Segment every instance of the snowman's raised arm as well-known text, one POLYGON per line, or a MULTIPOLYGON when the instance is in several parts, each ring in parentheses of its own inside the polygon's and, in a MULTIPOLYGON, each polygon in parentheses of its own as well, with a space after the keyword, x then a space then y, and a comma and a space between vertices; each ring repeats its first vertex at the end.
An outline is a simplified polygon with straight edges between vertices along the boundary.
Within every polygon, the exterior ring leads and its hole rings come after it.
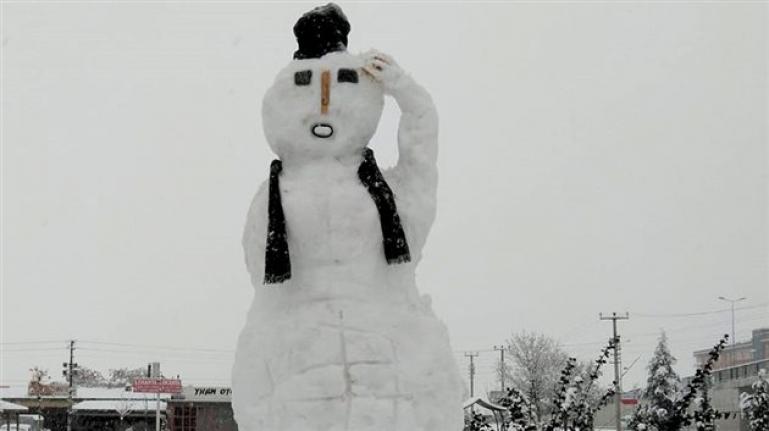
POLYGON ((435 106, 429 93, 409 75, 403 71, 391 57, 378 51, 368 51, 364 71, 380 82, 383 86, 386 94, 391 95, 397 102, 401 111, 401 116, 398 133, 399 157, 396 168, 403 175, 423 177, 431 184, 435 182, 432 177, 437 175, 437 154, 438 118, 435 106))
POLYGON ((399 155, 397 165, 383 174, 395 194, 399 213, 401 213, 412 254, 418 256, 424 244, 435 217, 437 201, 437 172, 438 120, 436 108, 429 93, 410 76, 403 71, 389 56, 372 50, 367 55, 364 71, 382 84, 386 93, 392 96, 399 105, 401 112, 398 134, 399 155))

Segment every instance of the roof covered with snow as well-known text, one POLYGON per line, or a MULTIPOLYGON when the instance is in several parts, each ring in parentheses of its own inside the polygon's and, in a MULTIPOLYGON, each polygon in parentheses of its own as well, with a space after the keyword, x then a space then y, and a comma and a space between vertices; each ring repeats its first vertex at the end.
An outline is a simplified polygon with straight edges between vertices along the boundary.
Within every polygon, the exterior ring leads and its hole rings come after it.
MULTIPOLYGON (((93 387, 77 387, 75 398, 87 400, 112 399, 122 399, 126 398, 141 399, 148 398, 155 399, 155 393, 148 393, 127 391, 122 387, 111 388, 93 387)), ((161 393, 160 395, 161 399, 166 399, 171 398, 171 393, 161 393)))
MULTIPOLYGON (((155 398, 155 393, 146 393, 126 391, 124 387, 107 388, 101 387, 77 387, 74 395, 74 399, 83 400, 116 399, 132 398, 136 399, 155 398)), ((7 399, 16 399, 35 398, 35 395, 29 395, 27 386, 12 386, 5 388, 0 388, 0 398, 7 399)), ((67 394, 44 395, 45 398, 67 398, 67 394)), ((160 393, 161 399, 170 399, 173 394, 167 393, 160 393)))
POLYGON ((490 410, 501 411, 507 410, 505 407, 486 401, 479 397, 475 397, 467 400, 464 404, 464 410, 474 405, 478 405, 482 407, 486 408, 490 410))
POLYGON ((28 393, 28 389, 26 385, 24 386, 18 386, 0 387, 0 398, 9 399, 7 398, 16 399, 21 398, 25 398, 29 397, 28 393))
POLYGON ((1 400, 0 401, 0 412, 18 412, 27 411, 28 409, 27 407, 20 405, 1 400))
MULTIPOLYGON (((140 400, 134 400, 125 399, 121 400, 95 400, 85 401, 78 403, 73 406, 73 410, 88 410, 111 411, 119 412, 120 411, 135 412, 142 411, 152 411, 156 410, 156 402, 154 399, 140 400)), ((162 401, 159 403, 160 410, 166 410, 166 403, 162 401)))

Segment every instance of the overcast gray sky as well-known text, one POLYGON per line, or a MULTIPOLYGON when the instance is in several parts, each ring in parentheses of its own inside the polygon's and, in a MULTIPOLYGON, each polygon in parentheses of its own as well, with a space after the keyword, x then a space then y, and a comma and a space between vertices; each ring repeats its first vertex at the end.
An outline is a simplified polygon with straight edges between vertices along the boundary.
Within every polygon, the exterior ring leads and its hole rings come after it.
MULTIPOLYGON (((680 374, 692 374, 692 351, 711 347, 731 326, 730 305, 717 297, 748 297, 736 306, 737 339, 746 339, 754 327, 769 326, 767 199, 767 3, 759 2, 594 2, 380 3, 339 2, 351 21, 350 52, 375 48, 390 54, 432 93, 441 115, 439 208, 437 220, 418 269, 418 283, 448 327, 460 367, 466 375, 465 351, 478 351, 478 389, 493 387, 495 351, 514 331, 535 331, 554 336, 579 358, 594 359, 611 334, 611 323, 599 320, 599 313, 630 312, 630 320, 620 322, 624 366, 638 360, 625 377, 626 386, 645 381, 645 369, 661 329, 667 330, 680 374)), ((228 386, 235 342, 252 296, 239 242, 246 210, 273 157, 261 132, 261 97, 297 47, 291 30, 298 16, 319 3, 205 2, 111 2, 2 3, 2 258, 0 384, 25 385, 31 366, 40 365, 57 375, 67 356, 64 340, 77 339, 76 362, 103 371, 160 361, 166 375, 180 374, 185 383, 228 386)), ((390 102, 372 145, 382 165, 394 163, 398 110, 390 102)))

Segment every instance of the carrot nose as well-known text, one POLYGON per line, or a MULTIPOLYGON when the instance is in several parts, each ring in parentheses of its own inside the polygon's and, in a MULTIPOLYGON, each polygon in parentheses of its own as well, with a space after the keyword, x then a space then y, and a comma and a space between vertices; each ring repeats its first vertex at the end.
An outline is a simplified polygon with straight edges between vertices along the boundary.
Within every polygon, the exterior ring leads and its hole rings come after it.
POLYGON ((330 100, 330 70, 323 70, 321 77, 321 114, 326 115, 328 112, 328 107, 330 100))

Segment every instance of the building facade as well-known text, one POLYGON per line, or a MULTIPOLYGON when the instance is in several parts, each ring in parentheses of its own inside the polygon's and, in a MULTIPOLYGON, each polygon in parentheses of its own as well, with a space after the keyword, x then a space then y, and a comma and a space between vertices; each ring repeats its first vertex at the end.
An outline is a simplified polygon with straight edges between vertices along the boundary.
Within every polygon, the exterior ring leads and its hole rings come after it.
MULTIPOLYGON (((751 339, 743 342, 736 342, 726 347, 717 361, 714 366, 714 370, 719 370, 758 362, 764 360, 769 359, 769 328, 760 328, 752 331, 751 339)), ((698 366, 704 365, 708 361, 710 349, 695 351, 694 356, 698 366)))
POLYGON ((231 389, 227 387, 185 386, 180 394, 176 394, 168 402, 168 431, 238 431, 237 425, 234 420, 231 404, 231 389))
MULTIPOLYGON (((761 369, 769 370, 769 328, 760 328, 752 331, 751 340, 736 343, 726 347, 715 364, 712 373, 712 385, 709 393, 713 407, 726 416, 718 422, 718 430, 723 431, 749 431, 747 422, 742 419, 739 403, 741 393, 748 393, 752 391, 751 385, 758 379, 758 374, 761 369)), ((699 368, 707 362, 710 350, 700 350, 693 353, 699 368)))

